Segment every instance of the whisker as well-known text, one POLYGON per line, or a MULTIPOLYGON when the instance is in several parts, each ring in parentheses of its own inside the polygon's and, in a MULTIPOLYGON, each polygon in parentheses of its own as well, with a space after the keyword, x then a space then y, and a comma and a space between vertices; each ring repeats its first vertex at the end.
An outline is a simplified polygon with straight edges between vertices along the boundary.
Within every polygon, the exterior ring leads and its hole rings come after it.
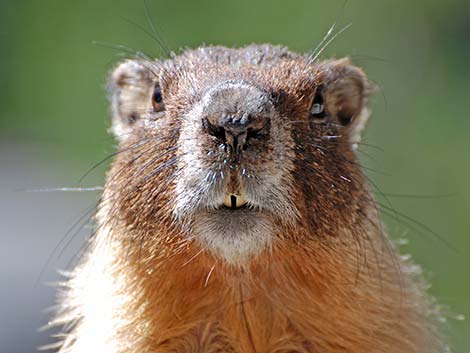
POLYGON ((121 17, 124 21, 132 25, 133 25, 139 29, 147 35, 152 39, 159 45, 161 46, 161 47, 165 52, 165 54, 169 55, 170 53, 167 49, 160 41, 158 37, 156 37, 140 24, 133 21, 127 18, 123 17, 121 17))
POLYGON ((326 34, 319 43, 309 55, 307 59, 307 63, 306 66, 307 66, 313 61, 312 58, 314 58, 316 55, 318 51, 323 44, 329 37, 333 31, 336 25, 336 21, 329 29, 326 34))
MULTIPOLYGON (((91 43, 93 45, 116 50, 121 50, 125 52, 134 56, 135 56, 142 52, 127 46, 120 44, 114 44, 106 42, 93 40, 91 43)), ((142 53, 147 59, 149 57, 142 53)))
POLYGON ((159 33, 156 29, 156 27, 153 22, 150 16, 150 13, 147 0, 144 0, 144 3, 147 20, 154 34, 154 38, 153 36, 152 38, 156 39, 157 43, 161 46, 166 53, 168 57, 171 57, 172 53, 168 46, 159 33))
POLYGON ((308 65, 309 65, 313 62, 316 61, 319 56, 337 37, 352 26, 352 23, 349 23, 349 24, 345 26, 340 30, 324 44, 324 46, 308 61, 308 65))
POLYGON ((91 218, 91 214, 95 209, 96 205, 94 202, 92 205, 87 207, 60 240, 53 249, 46 261, 42 267, 35 282, 35 287, 39 284, 43 277, 46 271, 51 264, 53 259, 58 254, 59 259, 63 253, 65 248, 70 244, 70 239, 74 239, 78 232, 74 232, 75 228, 77 228, 79 232, 87 222, 88 223, 91 218), (73 235, 70 237, 71 233, 73 235))
POLYGON ((94 164, 79 178, 78 182, 80 185, 83 181, 91 172, 104 163, 117 155, 128 151, 139 147, 145 143, 147 142, 145 141, 140 141, 140 144, 131 145, 131 146, 114 152, 110 154, 101 160, 94 164))
POLYGON ((458 195, 457 193, 441 194, 432 195, 428 195, 422 194, 424 195, 416 194, 406 194, 388 193, 384 193, 382 194, 388 196, 386 197, 399 198, 422 199, 438 199, 454 197, 458 195))
POLYGON ((143 181, 146 182, 153 177, 160 171, 168 166, 175 164, 177 162, 177 158, 173 158, 168 161, 160 165, 151 172, 151 173, 144 177, 143 181))
POLYGON ((400 220, 419 233, 421 234, 423 233, 418 230, 421 229, 428 233, 432 235, 438 240, 448 247, 448 248, 457 253, 461 255, 461 252, 457 249, 448 241, 441 235, 433 230, 428 226, 421 222, 420 222, 405 214, 397 211, 379 202, 377 202, 382 211, 391 212, 400 218, 400 220), (417 226, 413 227, 412 225, 417 226))
POLYGON ((185 267, 186 266, 201 254, 206 250, 203 248, 199 251, 185 262, 186 263, 183 263, 181 267, 185 267))
POLYGON ((216 264, 214 262, 214 264, 209 271, 205 281, 204 284, 204 288, 207 287, 209 280, 215 268, 216 264))
POLYGON ((378 146, 362 142, 356 142, 354 143, 360 146, 363 146, 372 148, 381 152, 385 152, 386 151, 382 148, 378 146))
POLYGON ((49 188, 27 189, 19 189, 15 191, 26 192, 38 193, 41 192, 73 192, 94 191, 99 191, 103 190, 103 186, 97 186, 93 187, 65 187, 49 188))

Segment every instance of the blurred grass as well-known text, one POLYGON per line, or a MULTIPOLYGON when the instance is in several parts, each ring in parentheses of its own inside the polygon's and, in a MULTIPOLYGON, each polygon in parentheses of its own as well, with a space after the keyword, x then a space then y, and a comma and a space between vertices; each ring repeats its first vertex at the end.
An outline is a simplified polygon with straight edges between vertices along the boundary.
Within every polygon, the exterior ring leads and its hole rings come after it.
MULTIPOLYGON (((323 57, 349 55, 355 63, 363 67, 381 90, 372 101, 373 115, 364 142, 382 148, 364 147, 363 163, 381 173, 369 172, 370 177, 383 193, 411 195, 435 195, 430 198, 379 196, 381 202, 424 224, 446 240, 442 242, 429 232, 417 232, 391 217, 385 219, 395 237, 408 237, 411 244, 405 248, 425 269, 433 284, 432 291, 441 302, 449 307, 452 315, 463 314, 470 317, 470 258, 466 253, 470 248, 469 232, 470 190, 468 179, 470 172, 470 120, 468 115, 470 84, 470 3, 464 0, 368 1, 350 1, 343 7, 343 1, 255 1, 222 2, 213 0, 193 1, 171 1, 149 0, 151 16, 172 49, 208 44, 235 46, 256 42, 268 42, 287 45, 294 50, 311 51, 336 20, 339 28, 351 22, 353 26, 335 40, 324 52, 323 57)), ((120 0, 80 1, 3 1, 0 5, 0 138, 41 142, 56 154, 66 155, 72 165, 77 161, 91 165, 113 151, 113 140, 105 133, 109 125, 104 85, 106 74, 119 59, 127 56, 125 52, 91 44, 96 41, 122 45, 159 57, 163 52, 147 34, 129 21, 137 23, 149 30, 143 1, 120 0)), ((468 352, 470 345, 470 322, 451 320, 449 333, 456 353, 468 352)), ((72 175, 71 184, 81 176, 72 175)), ((104 175, 105 167, 95 172, 104 175)))

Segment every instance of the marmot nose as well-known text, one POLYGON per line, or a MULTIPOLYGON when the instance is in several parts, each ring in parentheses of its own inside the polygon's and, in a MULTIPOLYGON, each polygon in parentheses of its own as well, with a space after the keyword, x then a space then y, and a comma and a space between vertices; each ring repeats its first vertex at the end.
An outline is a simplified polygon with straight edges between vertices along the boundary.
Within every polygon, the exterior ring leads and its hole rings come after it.
POLYGON ((262 138, 267 132, 268 127, 267 118, 246 113, 238 114, 224 114, 214 119, 214 117, 208 117, 203 120, 203 124, 209 134, 217 138, 226 145, 230 152, 237 155, 243 150, 245 150, 253 138, 262 138))

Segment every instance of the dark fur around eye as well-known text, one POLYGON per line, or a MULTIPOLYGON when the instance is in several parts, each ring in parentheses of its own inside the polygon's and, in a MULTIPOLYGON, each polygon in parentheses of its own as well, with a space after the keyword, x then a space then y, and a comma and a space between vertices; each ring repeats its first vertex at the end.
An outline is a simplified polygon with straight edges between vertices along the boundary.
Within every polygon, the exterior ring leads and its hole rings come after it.
POLYGON ((152 105, 155 112, 159 112, 164 110, 165 108, 163 101, 163 97, 161 88, 157 85, 154 90, 152 97, 152 105))
POLYGON ((349 113, 340 111, 337 115, 338 117, 338 121, 344 126, 350 124, 353 119, 353 115, 349 113))
POLYGON ((273 104, 279 104, 284 97, 286 96, 286 92, 282 90, 278 91, 272 91, 269 93, 270 99, 273 104))
POLYGON ((322 119, 326 117, 326 116, 324 108, 324 100, 321 86, 320 86, 316 89, 315 93, 310 110, 310 117, 317 119, 322 119))

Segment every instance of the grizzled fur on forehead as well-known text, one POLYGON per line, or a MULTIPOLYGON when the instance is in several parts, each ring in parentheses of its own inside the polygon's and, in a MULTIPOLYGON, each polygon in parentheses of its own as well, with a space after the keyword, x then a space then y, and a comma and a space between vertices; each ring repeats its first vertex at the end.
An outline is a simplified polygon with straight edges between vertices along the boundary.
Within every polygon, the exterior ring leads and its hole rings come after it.
POLYGON ((314 70, 304 70, 299 67, 300 58, 292 59, 287 59, 271 62, 257 66, 252 65, 248 62, 244 65, 233 65, 222 62, 199 61, 188 63, 171 63, 171 69, 164 70, 161 83, 168 95, 175 98, 178 102, 179 113, 191 107, 209 88, 226 81, 244 81, 266 92, 275 95, 289 93, 294 94, 299 100, 305 95, 307 90, 315 90, 314 70))
POLYGON ((243 80, 271 93, 281 101, 278 107, 281 114, 289 116, 300 111, 308 111, 310 99, 318 86, 324 85, 331 90, 325 90, 327 94, 336 91, 336 95, 331 95, 330 109, 335 110, 334 105, 341 106, 343 102, 334 98, 340 98, 344 101, 356 97, 355 106, 349 106, 357 121, 354 125, 354 140, 358 140, 360 132, 366 121, 367 114, 362 114, 361 108, 366 108, 367 99, 372 90, 371 86, 361 70, 351 65, 348 59, 309 63, 306 57, 289 51, 283 47, 267 45, 254 45, 239 49, 229 49, 221 47, 211 47, 189 50, 171 60, 150 62, 141 60, 124 62, 116 68, 110 77, 109 86, 111 101, 114 118, 113 129, 117 136, 126 129, 127 124, 150 110, 150 97, 155 85, 161 86, 164 92, 165 100, 171 102, 167 109, 167 115, 175 117, 186 113, 209 87, 226 80, 243 80), (147 101, 138 101, 144 97, 147 101))

